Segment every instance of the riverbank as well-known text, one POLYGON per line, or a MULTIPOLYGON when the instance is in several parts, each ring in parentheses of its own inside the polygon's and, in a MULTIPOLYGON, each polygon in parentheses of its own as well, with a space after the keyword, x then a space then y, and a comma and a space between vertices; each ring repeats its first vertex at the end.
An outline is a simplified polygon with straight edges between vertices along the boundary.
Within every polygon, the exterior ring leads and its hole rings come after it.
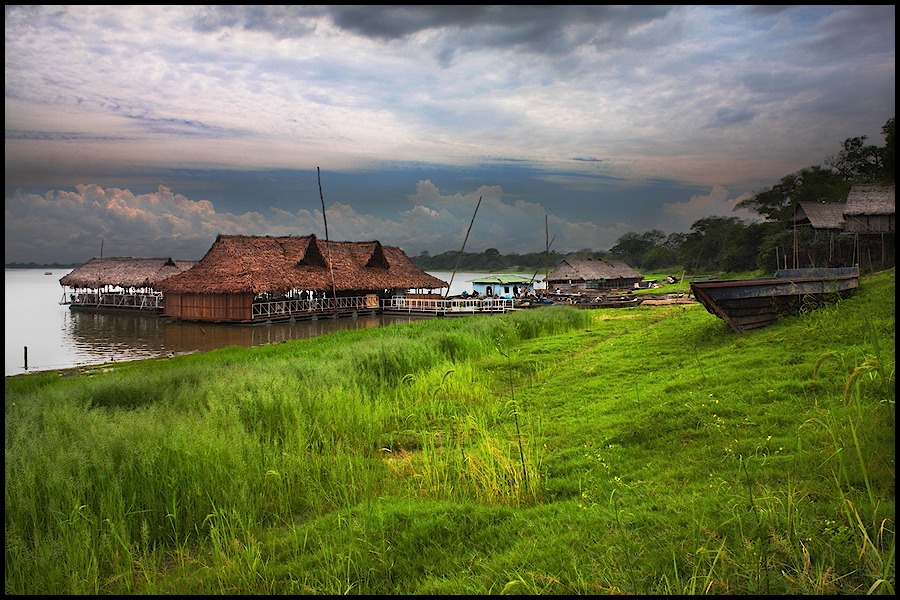
MULTIPOLYGON (((55 271, 48 277, 42 269, 6 269, 5 276, 5 376, 76 367, 205 351, 232 345, 250 347, 313 337, 344 329, 362 329, 427 318, 415 315, 364 315, 339 319, 299 320, 295 322, 278 322, 253 326, 184 322, 174 322, 161 316, 127 312, 97 312, 73 311, 60 303, 63 290, 58 281, 68 271, 55 271)), ((473 273, 458 272, 451 290, 457 294, 472 287, 467 280, 477 276, 473 273)), ((439 278, 449 282, 451 273, 434 273, 439 278)))
POLYGON ((859 292, 849 300, 740 336, 697 304, 617 311, 551 307, 484 318, 436 319, 251 348, 225 348, 199 354, 108 365, 66 378, 52 372, 6 378, 6 593, 187 594, 207 593, 418 594, 460 593, 797 594, 892 592, 894 583, 894 270, 863 278, 859 292))

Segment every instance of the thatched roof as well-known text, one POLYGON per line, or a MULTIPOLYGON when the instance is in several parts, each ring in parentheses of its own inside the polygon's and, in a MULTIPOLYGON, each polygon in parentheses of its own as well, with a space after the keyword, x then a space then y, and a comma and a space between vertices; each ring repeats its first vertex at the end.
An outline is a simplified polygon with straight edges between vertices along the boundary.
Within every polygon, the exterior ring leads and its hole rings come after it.
POLYGON ((361 242, 325 242, 314 235, 281 237, 261 236, 219 235, 211 248, 195 267, 158 283, 157 288, 166 293, 198 294, 277 293, 303 289, 341 292, 392 289, 437 289, 449 287, 447 283, 418 269, 400 248, 381 245, 379 241, 361 242))
POLYGON ((643 275, 631 267, 623 261, 617 260, 587 259, 566 259, 546 276, 546 281, 571 280, 582 280, 586 281, 626 279, 642 279, 643 275))
POLYGON ((153 288, 157 282, 195 266, 196 261, 177 261, 170 258, 146 258, 112 257, 110 258, 93 258, 60 279, 60 285, 72 287, 97 289, 107 286, 118 286, 124 288, 153 288))
POLYGON ((854 216, 895 215, 895 185, 859 184, 851 187, 846 204, 844 215, 854 216))
POLYGON ((841 230, 844 226, 844 212, 846 207, 846 203, 834 202, 799 202, 792 216, 788 221, 793 225, 809 225, 815 229, 825 230, 830 229, 841 230))

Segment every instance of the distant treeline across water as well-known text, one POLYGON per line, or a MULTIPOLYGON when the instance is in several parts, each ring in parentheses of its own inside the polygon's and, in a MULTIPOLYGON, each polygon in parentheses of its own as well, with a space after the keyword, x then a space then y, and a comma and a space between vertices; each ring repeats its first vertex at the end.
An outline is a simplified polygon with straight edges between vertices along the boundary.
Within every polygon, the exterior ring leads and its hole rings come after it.
POLYGON ((72 269, 80 265, 78 264, 67 264, 51 263, 47 264, 39 263, 19 263, 15 262, 5 264, 5 268, 10 269, 72 269))
POLYGON ((576 252, 547 252, 520 254, 501 254, 496 248, 489 248, 482 252, 469 252, 449 251, 434 255, 424 252, 417 256, 410 258, 415 266, 426 271, 449 271, 458 270, 484 272, 520 272, 542 273, 558 266, 565 259, 600 259, 607 258, 608 252, 583 250, 576 252))

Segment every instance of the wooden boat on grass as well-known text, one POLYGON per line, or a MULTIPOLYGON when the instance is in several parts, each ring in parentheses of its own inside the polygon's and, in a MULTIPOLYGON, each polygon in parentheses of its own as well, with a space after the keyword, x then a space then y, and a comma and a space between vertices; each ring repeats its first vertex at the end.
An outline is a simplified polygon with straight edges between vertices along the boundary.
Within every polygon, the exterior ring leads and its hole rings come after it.
POLYGON ((739 333, 767 326, 782 316, 798 315, 803 309, 816 308, 849 296, 859 287, 859 268, 825 268, 789 269, 776 271, 773 277, 740 280, 696 281, 690 284, 693 295, 709 312, 723 319, 732 330, 739 333))

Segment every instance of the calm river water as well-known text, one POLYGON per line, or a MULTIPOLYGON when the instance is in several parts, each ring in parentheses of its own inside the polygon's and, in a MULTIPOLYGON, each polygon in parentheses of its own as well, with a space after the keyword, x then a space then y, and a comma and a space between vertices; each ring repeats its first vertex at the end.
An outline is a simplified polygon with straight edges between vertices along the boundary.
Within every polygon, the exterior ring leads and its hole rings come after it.
MULTIPOLYGON (((58 280, 68 273, 69 269, 51 270, 48 276, 45 269, 5 269, 5 376, 116 361, 159 357, 174 353, 206 351, 230 345, 253 346, 311 337, 349 328, 366 328, 399 323, 407 323, 431 317, 413 316, 370 316, 249 326, 169 322, 161 317, 129 314, 99 314, 68 310, 68 306, 59 304, 64 291, 58 280)), ((450 296, 472 290, 469 281, 480 274, 459 272, 455 273, 433 271, 429 273, 451 284, 450 296)))

